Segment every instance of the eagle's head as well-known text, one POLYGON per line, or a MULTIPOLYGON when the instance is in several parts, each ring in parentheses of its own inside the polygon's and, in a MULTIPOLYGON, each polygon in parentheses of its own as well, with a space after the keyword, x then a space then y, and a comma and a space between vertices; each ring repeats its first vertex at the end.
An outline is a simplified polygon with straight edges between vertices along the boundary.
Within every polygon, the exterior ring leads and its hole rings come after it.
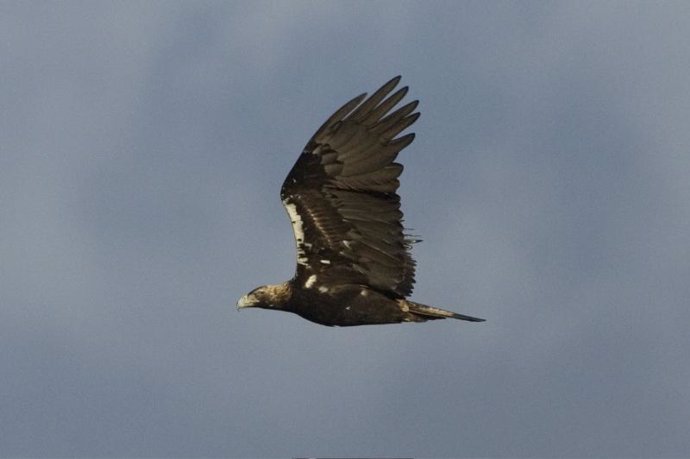
POLYGON ((237 304, 237 309, 254 307, 266 309, 284 309, 285 305, 291 296, 291 289, 289 283, 286 282, 281 284, 260 286, 240 298, 237 304))

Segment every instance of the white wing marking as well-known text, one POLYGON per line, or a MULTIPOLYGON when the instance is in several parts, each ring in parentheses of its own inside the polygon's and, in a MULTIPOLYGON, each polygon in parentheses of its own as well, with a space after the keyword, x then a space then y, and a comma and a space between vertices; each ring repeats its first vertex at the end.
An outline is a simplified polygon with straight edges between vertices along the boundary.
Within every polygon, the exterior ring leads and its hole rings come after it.
POLYGON ((288 213, 293 229, 297 250, 297 263, 306 266, 308 261, 303 247, 304 241, 304 232, 302 219, 298 213, 295 205, 286 199, 283 203, 288 213))
POLYGON ((314 274, 312 274, 307 280, 304 285, 307 289, 311 288, 315 283, 317 279, 317 276, 314 274))

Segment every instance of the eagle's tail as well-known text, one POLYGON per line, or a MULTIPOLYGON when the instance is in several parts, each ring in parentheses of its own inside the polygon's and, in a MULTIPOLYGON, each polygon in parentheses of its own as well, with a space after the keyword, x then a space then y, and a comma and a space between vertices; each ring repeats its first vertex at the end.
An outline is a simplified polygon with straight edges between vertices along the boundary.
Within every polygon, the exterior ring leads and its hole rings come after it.
POLYGON ((399 300, 401 306, 404 310, 406 309, 411 313, 416 316, 419 321, 450 318, 474 322, 482 322, 486 320, 479 318, 460 314, 434 307, 429 306, 406 300, 399 300))

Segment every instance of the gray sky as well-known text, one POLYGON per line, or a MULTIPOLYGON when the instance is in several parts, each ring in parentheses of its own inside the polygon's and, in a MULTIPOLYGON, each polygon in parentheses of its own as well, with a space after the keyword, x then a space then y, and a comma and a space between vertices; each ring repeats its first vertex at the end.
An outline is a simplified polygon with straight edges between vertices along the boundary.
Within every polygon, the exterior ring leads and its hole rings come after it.
POLYGON ((0 455, 11 456, 456 456, 690 456, 690 281, 690 4, 686 2, 486 2, 444 3, 0 2, 0 409, 0 455), (342 329, 318 326, 290 314, 234 310, 237 297, 260 284, 285 280, 293 274, 295 255, 289 223, 278 197, 280 184, 310 135, 336 107, 362 91, 371 91, 397 73, 421 102, 416 141, 400 155, 406 167, 401 192, 407 224, 425 239, 413 251, 419 264, 415 300, 489 319, 481 325, 455 321, 342 329))

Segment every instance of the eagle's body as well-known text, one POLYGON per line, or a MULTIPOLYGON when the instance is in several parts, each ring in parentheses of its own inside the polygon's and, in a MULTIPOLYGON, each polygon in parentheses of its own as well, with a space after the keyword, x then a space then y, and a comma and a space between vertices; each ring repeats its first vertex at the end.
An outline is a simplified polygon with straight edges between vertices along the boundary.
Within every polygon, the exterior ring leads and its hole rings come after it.
POLYGON ((407 322, 420 322, 433 319, 452 318, 473 321, 483 320, 423 305, 405 299, 413 289, 415 264, 409 249, 415 241, 405 236, 397 191, 403 166, 394 161, 400 151, 412 142, 414 134, 395 137, 416 120, 420 113, 413 113, 419 102, 413 101, 390 113, 407 92, 407 86, 389 95, 401 78, 397 76, 364 101, 366 94, 362 94, 341 107, 327 120, 310 140, 285 180, 281 190, 281 198, 291 220, 297 248, 297 268, 294 278, 285 283, 260 287, 239 299, 238 307, 256 307, 293 312, 310 321, 329 326, 345 326, 407 322))

